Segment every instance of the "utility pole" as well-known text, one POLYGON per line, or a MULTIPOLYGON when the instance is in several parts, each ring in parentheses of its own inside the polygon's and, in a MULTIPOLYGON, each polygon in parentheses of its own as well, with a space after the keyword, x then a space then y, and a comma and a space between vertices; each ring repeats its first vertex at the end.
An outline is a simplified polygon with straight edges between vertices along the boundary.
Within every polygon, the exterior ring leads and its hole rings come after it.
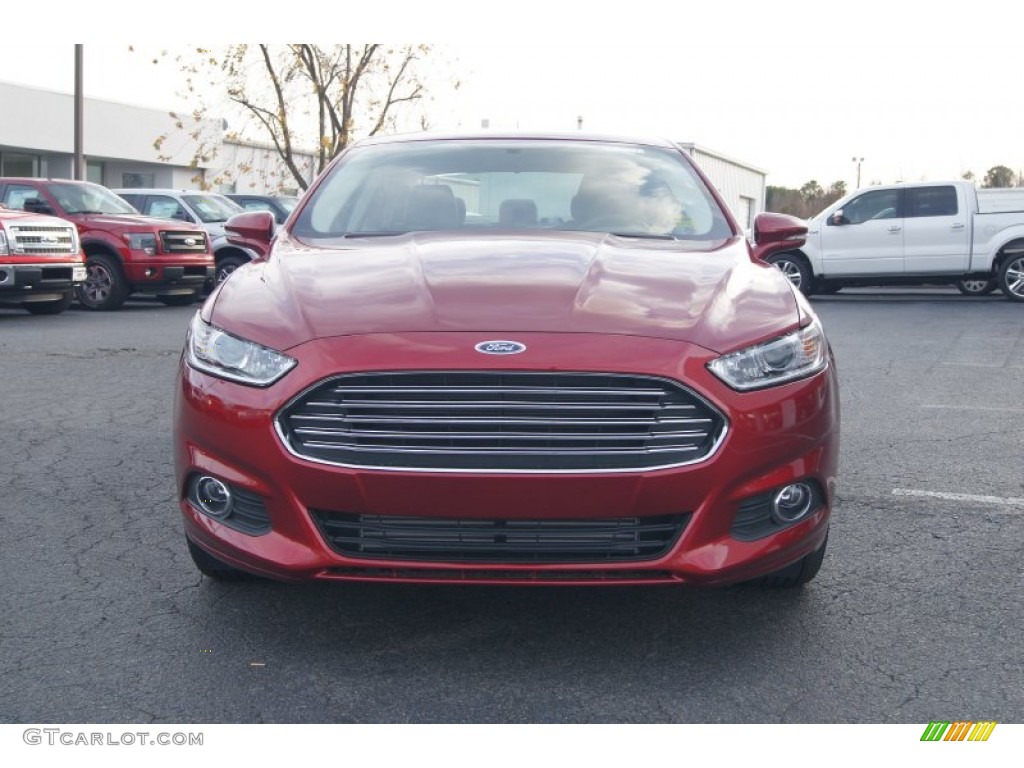
POLYGON ((861 185, 861 165, 864 161, 865 158, 861 157, 859 158, 855 156, 851 159, 857 165, 856 185, 855 189, 859 189, 861 185))
POLYGON ((78 180, 86 180, 86 166, 84 152, 84 107, 83 84, 83 44, 75 44, 75 82, 74 105, 74 156, 73 179, 78 180))

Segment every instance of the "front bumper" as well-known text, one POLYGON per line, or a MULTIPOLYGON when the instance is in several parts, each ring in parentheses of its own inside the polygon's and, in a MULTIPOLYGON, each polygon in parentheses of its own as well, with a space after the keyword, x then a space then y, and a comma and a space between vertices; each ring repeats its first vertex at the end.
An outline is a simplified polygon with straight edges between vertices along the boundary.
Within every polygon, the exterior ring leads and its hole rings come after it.
POLYGON ((160 258, 154 258, 147 261, 135 261, 125 264, 126 275, 134 291, 160 295, 193 292, 203 287, 205 283, 216 275, 212 257, 204 257, 199 260, 194 260, 184 263, 177 259, 174 263, 164 263, 160 258))
POLYGON ((300 362, 292 372, 267 390, 245 387, 182 366, 175 407, 175 461, 181 509, 188 537, 225 563, 282 581, 307 579, 526 584, 642 584, 665 583, 720 584, 743 581, 778 570, 819 548, 827 532, 838 457, 838 390, 833 365, 811 378, 756 392, 735 393, 705 369, 713 354, 699 347, 658 339, 550 334, 517 335, 530 352, 514 358, 486 359, 472 351, 479 334, 409 334, 318 340, 289 351, 300 362), (296 394, 328 376, 354 371, 487 369, 580 371, 650 375, 677 380, 707 399, 727 417, 730 429, 711 457, 690 465, 648 470, 545 473, 455 472, 366 469, 317 463, 290 453, 275 429, 274 416, 296 394), (655 557, 621 562, 471 562, 343 555, 328 543, 314 515, 320 511, 440 520, 577 521, 685 516, 685 526, 669 548, 655 557), (821 503, 798 523, 738 538, 734 527, 739 513, 782 486, 800 479, 821 489, 821 503), (215 476, 261 503, 268 525, 244 530, 203 514, 186 498, 189 482, 197 473, 215 476))
POLYGON ((86 268, 83 262, 71 262, 55 263, 51 262, 11 263, 0 263, 0 301, 7 303, 40 297, 59 297, 86 279, 86 268))

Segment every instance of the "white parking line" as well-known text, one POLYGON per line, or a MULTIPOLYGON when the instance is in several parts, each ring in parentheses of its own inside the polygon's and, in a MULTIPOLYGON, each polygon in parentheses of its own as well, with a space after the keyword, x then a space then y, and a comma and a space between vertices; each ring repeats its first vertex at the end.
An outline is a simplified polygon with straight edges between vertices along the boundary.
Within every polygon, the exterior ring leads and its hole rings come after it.
POLYGON ((1011 511, 1024 511, 1024 498, 1007 497, 930 491, 922 490, 896 488, 892 490, 893 495, 900 496, 930 498, 952 501, 976 503, 992 506, 1009 507, 1011 511))
POLYGON ((967 367, 990 368, 1002 368, 1007 367, 1004 363, 984 363, 962 362, 942 362, 941 365, 948 366, 967 367))
POLYGON ((1024 413, 1024 408, 1001 407, 985 406, 976 406, 956 404, 921 404, 919 408, 932 409, 961 410, 968 411, 982 411, 1012 413, 1024 413))

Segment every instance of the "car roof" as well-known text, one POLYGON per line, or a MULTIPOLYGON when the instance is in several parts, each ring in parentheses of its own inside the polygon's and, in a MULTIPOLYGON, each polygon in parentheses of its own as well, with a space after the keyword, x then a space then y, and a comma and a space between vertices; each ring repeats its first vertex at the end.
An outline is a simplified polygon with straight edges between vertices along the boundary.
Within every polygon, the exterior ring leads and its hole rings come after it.
POLYGON ((259 193, 243 192, 236 192, 232 193, 224 193, 224 196, 230 198, 243 197, 269 199, 298 199, 297 195, 259 193))
POLYGON ((168 194, 173 195, 177 194, 186 195, 214 195, 223 196, 222 193, 211 191, 188 189, 160 188, 111 188, 116 193, 147 194, 168 194))
POLYGON ((668 139, 619 135, 576 132, 544 132, 498 131, 486 131, 454 132, 423 132, 370 137, 359 141, 352 146, 366 146, 395 143, 404 143, 422 141, 463 141, 486 140, 594 142, 607 143, 623 143, 641 146, 652 146, 675 149, 679 149, 678 144, 668 139))
POLYGON ((29 182, 36 183, 59 184, 89 184, 95 186, 102 186, 90 181, 69 179, 33 177, 11 177, 1 176, 0 182, 7 183, 24 183, 29 182))

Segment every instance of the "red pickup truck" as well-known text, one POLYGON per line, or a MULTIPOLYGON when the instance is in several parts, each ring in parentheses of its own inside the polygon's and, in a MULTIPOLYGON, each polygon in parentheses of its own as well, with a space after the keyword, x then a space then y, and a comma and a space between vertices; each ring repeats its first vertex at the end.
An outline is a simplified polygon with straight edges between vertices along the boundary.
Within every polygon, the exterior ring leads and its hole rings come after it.
POLYGON ((200 227, 182 222, 143 217, 127 203, 104 187, 87 182, 30 178, 0 178, 0 202, 11 209, 55 216, 75 224, 86 259, 87 273, 85 281, 77 286, 77 298, 84 307, 94 310, 111 310, 119 308, 131 293, 152 293, 166 305, 187 305, 195 300, 207 279, 214 277, 214 261, 205 231, 200 227))
POLYGON ((57 314, 64 311, 71 303, 75 285, 84 282, 86 275, 85 259, 81 251, 77 230, 73 225, 54 217, 9 210, 0 205, 0 306, 21 306, 33 314, 57 314))

